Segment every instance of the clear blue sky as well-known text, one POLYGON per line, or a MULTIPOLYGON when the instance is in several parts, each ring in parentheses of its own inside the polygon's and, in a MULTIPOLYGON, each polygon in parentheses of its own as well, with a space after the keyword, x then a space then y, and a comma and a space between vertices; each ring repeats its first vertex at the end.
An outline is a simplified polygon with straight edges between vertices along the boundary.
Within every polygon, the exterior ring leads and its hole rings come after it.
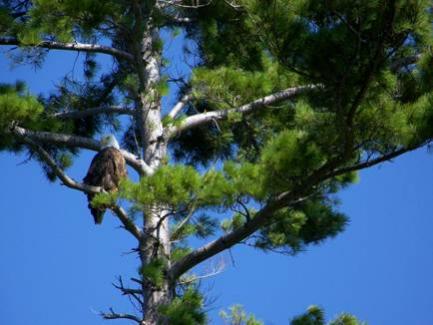
MULTIPOLYGON (((217 311, 236 303, 242 304, 268 325, 288 324, 290 318, 302 312, 311 304, 323 305, 329 318, 343 311, 351 312, 371 325, 433 325, 433 168, 433 156, 424 149, 361 173, 360 182, 341 193, 342 209, 352 220, 344 233, 295 257, 261 253, 245 247, 237 247, 215 259, 214 264, 222 260, 226 263, 225 271, 217 277, 204 281, 201 286, 213 302, 209 307, 212 324, 222 324, 217 311)), ((137 262, 135 255, 128 253, 135 243, 119 226, 114 217, 107 216, 102 226, 95 226, 88 211, 85 197, 82 193, 70 190, 58 183, 52 184, 45 179, 39 166, 33 162, 21 164, 26 157, 0 153, 2 181, 0 228, 0 325, 37 325, 108 324, 96 314, 113 306, 116 311, 132 311, 128 300, 120 295, 111 285, 118 274, 127 278, 136 272, 137 262)), ((42 70, 35 70, 30 66, 11 70, 9 61, 0 53, 0 82, 10 82, 18 79, 27 80, 33 92, 46 91, 52 88, 62 73, 73 72, 80 76, 79 67, 73 68, 75 55, 52 52, 42 70)), ((84 152, 69 173, 76 179, 82 179, 94 153, 84 152)), ((180 45, 172 44, 171 53, 176 53, 180 45)), ((110 321, 114 324, 129 324, 122 321, 110 321)))

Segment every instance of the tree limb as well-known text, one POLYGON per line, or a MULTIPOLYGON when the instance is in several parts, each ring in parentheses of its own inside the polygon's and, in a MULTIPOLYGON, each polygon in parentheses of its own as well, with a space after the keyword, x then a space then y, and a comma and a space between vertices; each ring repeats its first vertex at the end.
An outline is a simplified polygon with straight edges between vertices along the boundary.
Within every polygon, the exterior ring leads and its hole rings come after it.
POLYGON ((77 119, 92 115, 101 114, 107 114, 130 115, 134 115, 134 111, 132 109, 114 106, 110 107, 103 107, 91 108, 81 111, 69 111, 61 112, 53 114, 54 117, 62 119, 77 119))
POLYGON ((191 98, 191 95, 189 94, 185 94, 176 105, 175 105, 167 116, 173 119, 179 114, 186 104, 191 98))
POLYGON ((113 286, 117 289, 121 291, 122 295, 127 295, 133 297, 140 306, 142 306, 143 302, 140 296, 143 296, 143 291, 139 289, 134 289, 125 287, 123 282, 122 277, 119 276, 118 279, 118 284, 114 283, 113 282, 113 286))
POLYGON ((218 265, 213 268, 210 272, 204 274, 187 276, 185 278, 181 278, 178 283, 181 285, 183 285, 195 282, 204 279, 215 276, 223 272, 225 268, 225 264, 222 260, 218 265))
MULTIPOLYGON (((82 137, 73 135, 56 133, 39 131, 32 131, 15 125, 14 129, 14 133, 17 135, 44 143, 49 143, 62 145, 70 147, 76 147, 83 148, 95 151, 101 151, 101 146, 99 142, 90 138, 82 137)), ((121 150, 122 154, 125 158, 126 162, 138 172, 138 173, 148 175, 152 173, 153 171, 143 160, 138 158, 133 154, 125 150, 121 150)))
MULTIPOLYGON (((229 248, 245 239, 255 232, 267 223, 275 212, 285 206, 288 206, 299 201, 295 194, 289 192, 285 192, 280 194, 277 198, 269 202, 260 210, 259 210, 251 220, 238 228, 195 250, 174 264, 169 271, 170 278, 174 280, 178 278, 186 272, 203 261, 229 248)), ((314 180, 314 184, 307 184, 310 186, 327 179, 353 171, 359 170, 373 166, 389 160, 408 152, 426 145, 430 141, 426 141, 415 145, 401 148, 372 160, 334 170, 329 173, 325 173, 323 177, 314 180)))
POLYGON ((270 202, 264 207, 256 213, 255 217, 249 222, 247 222, 242 226, 195 250, 174 264, 172 266, 168 272, 169 277, 173 280, 178 279, 183 274, 201 262, 231 247, 252 234, 267 222, 276 211, 284 206, 284 203, 287 199, 287 194, 283 194, 275 200, 270 202))
POLYGON ((126 319, 134 321, 139 324, 141 324, 142 323, 140 319, 136 316, 130 314, 122 313, 121 314, 114 312, 115 311, 111 308, 110 307, 110 312, 108 313, 101 312, 100 315, 101 315, 103 319, 109 320, 120 319, 126 319))
POLYGON ((170 126, 165 130, 165 134, 168 139, 188 129, 208 123, 214 120, 220 120, 228 118, 229 115, 233 113, 239 113, 246 114, 269 105, 291 98, 308 90, 314 89, 318 87, 317 85, 307 85, 305 86, 301 86, 289 88, 284 90, 264 97, 239 107, 230 109, 202 113, 191 116, 187 118, 179 126, 170 126))
POLYGON ((30 45, 21 43, 17 38, 13 37, 0 37, 0 45, 12 45, 30 47, 36 47, 57 50, 75 51, 82 52, 100 53, 105 54, 111 55, 118 58, 122 58, 131 61, 134 59, 133 55, 129 53, 112 47, 96 44, 88 44, 75 42, 73 43, 64 43, 55 41, 41 40, 39 43, 30 45))
POLYGON ((326 175, 326 179, 330 178, 347 173, 360 170, 374 166, 383 162, 388 161, 399 156, 403 154, 417 149, 425 145, 431 141, 427 141, 420 144, 401 148, 392 152, 388 153, 374 159, 369 160, 350 166, 344 167, 337 169, 326 175))
POLYGON ((31 146, 33 150, 37 153, 42 160, 48 164, 55 174, 62 182, 66 186, 70 188, 78 190, 90 194, 96 194, 102 192, 100 187, 93 186, 78 182, 73 179, 66 174, 57 164, 48 152, 39 145, 30 139, 25 137, 20 136, 21 140, 31 146))
POLYGON ((143 239, 143 232, 135 224, 129 217, 123 208, 119 206, 115 205, 109 208, 117 215, 117 216, 122 223, 125 229, 131 233, 139 242, 143 239))
MULTIPOLYGON (((101 193, 102 189, 99 187, 89 185, 84 183, 80 183, 76 181, 67 175, 57 164, 48 152, 38 144, 31 139, 24 136, 17 132, 12 131, 23 141, 33 148, 37 153, 42 160, 47 163, 56 175, 61 181, 64 185, 70 188, 84 192, 88 194, 96 194, 101 193)), ((139 241, 142 239, 142 232, 134 223, 128 216, 124 209, 116 205, 109 207, 117 216, 122 223, 125 229, 128 231, 139 241)))

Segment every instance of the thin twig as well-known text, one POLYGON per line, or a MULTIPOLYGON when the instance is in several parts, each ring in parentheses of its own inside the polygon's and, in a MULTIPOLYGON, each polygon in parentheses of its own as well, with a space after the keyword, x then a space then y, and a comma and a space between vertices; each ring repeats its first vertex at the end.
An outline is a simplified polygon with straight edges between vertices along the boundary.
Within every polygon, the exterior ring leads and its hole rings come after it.
POLYGON ((112 309, 114 308, 109 308, 110 312, 108 313, 101 312, 100 315, 103 319, 109 320, 120 319, 126 319, 134 321, 138 324, 141 324, 142 322, 138 317, 130 314, 122 313, 121 314, 117 313, 112 309))

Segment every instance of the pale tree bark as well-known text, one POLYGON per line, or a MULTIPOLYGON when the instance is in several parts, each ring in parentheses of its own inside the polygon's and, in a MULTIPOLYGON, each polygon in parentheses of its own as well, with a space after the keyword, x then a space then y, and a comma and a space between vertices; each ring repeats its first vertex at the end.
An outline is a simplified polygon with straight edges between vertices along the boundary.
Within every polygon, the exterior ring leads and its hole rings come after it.
POLYGON ((14 45, 22 47, 28 46, 29 47, 42 48, 55 50, 59 50, 79 52, 100 53, 114 56, 115 57, 131 60, 134 58, 130 53, 111 47, 97 44, 88 44, 76 42, 70 43, 64 43, 55 41, 43 40, 36 44, 22 44, 18 38, 12 37, 0 37, 0 45, 14 45))
MULTIPOLYGON (((64 145, 68 147, 74 147, 83 148, 95 151, 101 150, 101 144, 97 141, 90 138, 68 134, 29 130, 15 125, 13 128, 14 133, 22 138, 28 138, 38 142, 52 144, 64 145)), ((128 164, 136 170, 139 174, 146 175, 153 173, 152 168, 141 159, 133 154, 125 150, 121 150, 123 156, 128 164)))
MULTIPOLYGON (((189 129, 211 122, 211 121, 227 119, 232 113, 244 114, 248 114, 254 111, 279 102, 290 99, 306 91, 319 87, 319 85, 307 85, 303 86, 298 86, 289 88, 266 96, 255 100, 242 106, 233 108, 207 112, 193 115, 187 118, 178 126, 168 126, 165 131, 165 136, 169 139, 189 129)), ((168 116, 172 117, 176 116, 185 104, 183 101, 189 100, 190 96, 185 96, 171 111, 168 116)))
MULTIPOLYGON (((160 81, 161 53, 157 46, 159 39, 159 29, 153 25, 152 18, 148 18, 144 25, 140 4, 135 3, 134 7, 137 24, 146 26, 139 46, 140 53, 136 53, 137 71, 140 81, 140 86, 138 95, 136 116, 138 120, 141 143, 143 150, 143 160, 154 172, 166 158, 167 150, 167 145, 163 135, 163 128, 161 116, 161 97, 158 91, 158 85, 160 81)), ((145 267, 157 259, 164 259, 169 263, 170 252, 169 227, 169 215, 163 205, 157 203, 147 207, 144 212, 143 237, 140 243, 139 250, 141 265, 145 267)), ((173 289, 166 278, 159 288, 144 278, 142 284, 143 298, 143 325, 163 324, 166 322, 161 317, 158 309, 161 305, 171 303, 173 289)))

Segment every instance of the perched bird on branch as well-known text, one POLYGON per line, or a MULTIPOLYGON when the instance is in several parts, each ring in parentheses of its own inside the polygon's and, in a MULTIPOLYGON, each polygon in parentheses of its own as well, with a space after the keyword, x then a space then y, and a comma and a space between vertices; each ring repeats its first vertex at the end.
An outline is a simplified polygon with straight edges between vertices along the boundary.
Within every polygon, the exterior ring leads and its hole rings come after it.
MULTIPOLYGON (((122 154, 118 143, 114 135, 107 135, 102 137, 101 142, 102 148, 95 156, 92 161, 89 169, 83 181, 85 184, 100 187, 105 191, 110 192, 116 191, 121 180, 127 176, 126 162, 122 154)), ((87 194, 89 205, 88 206, 94 218, 95 224, 102 224, 103 216, 107 207, 92 207, 91 202, 95 194, 87 194)))

